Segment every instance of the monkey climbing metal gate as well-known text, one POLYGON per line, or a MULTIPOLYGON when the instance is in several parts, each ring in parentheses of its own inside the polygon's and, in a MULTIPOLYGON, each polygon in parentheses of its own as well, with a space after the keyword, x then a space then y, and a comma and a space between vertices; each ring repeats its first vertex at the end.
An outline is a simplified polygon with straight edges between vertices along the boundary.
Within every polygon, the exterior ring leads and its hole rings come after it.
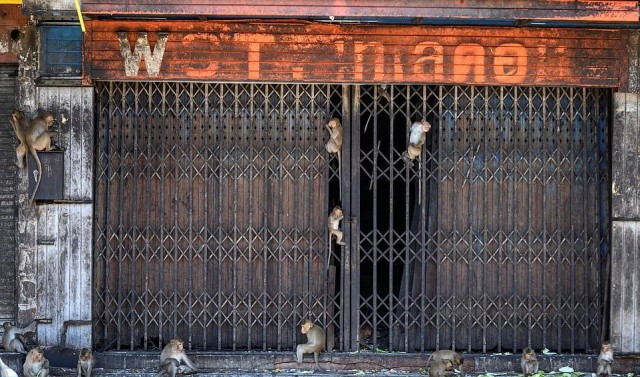
POLYGON ((577 351, 596 348, 603 325, 602 263, 608 247, 608 135, 610 90, 590 88, 485 87, 402 85, 223 84, 160 82, 97 82, 96 87, 98 124, 96 162, 94 334, 97 349, 150 349, 174 336, 182 337, 189 348, 207 350, 290 350, 302 337, 298 332, 299 322, 308 317, 324 326, 334 350, 358 349, 359 326, 373 327, 372 346, 396 351, 420 351, 441 348, 488 351, 513 351, 527 347, 577 351), (413 167, 403 161, 410 123, 424 119, 433 125, 413 167), (324 126, 332 115, 341 119, 345 130, 340 176, 336 159, 323 149, 329 134, 324 126), (343 205, 346 247, 333 246, 328 258, 327 214, 335 204, 343 205))
POLYGON ((358 226, 350 237, 357 271, 353 280, 358 301, 357 315, 360 326, 367 325, 374 329, 373 346, 402 351, 452 348, 470 351, 516 351, 528 346, 566 351, 592 351, 599 347, 603 316, 601 265, 608 243, 609 162, 607 149, 610 91, 588 88, 480 87, 452 86, 380 86, 359 86, 354 99, 362 126, 354 138, 352 156, 357 169, 352 182, 358 226), (411 122, 425 119, 433 125, 415 166, 408 167, 400 157, 407 147, 407 130, 411 122))
POLYGON ((206 350, 237 349, 290 349, 299 337, 298 325, 305 317, 326 325, 333 323, 326 309, 332 306, 338 314, 340 296, 327 296, 326 208, 329 173, 324 148, 324 124, 331 114, 341 114, 342 86, 319 85, 257 85, 149 82, 97 82, 98 123, 95 237, 96 241, 94 315, 96 346, 107 349, 153 348, 179 335, 188 347, 206 350))

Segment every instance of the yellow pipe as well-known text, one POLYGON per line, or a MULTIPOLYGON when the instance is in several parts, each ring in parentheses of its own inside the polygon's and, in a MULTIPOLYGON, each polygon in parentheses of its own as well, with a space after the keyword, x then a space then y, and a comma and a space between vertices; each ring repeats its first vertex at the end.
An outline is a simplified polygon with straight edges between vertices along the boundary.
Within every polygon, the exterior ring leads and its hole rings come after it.
POLYGON ((79 0, 75 0, 75 5, 77 12, 78 17, 80 21, 81 29, 83 33, 86 31, 84 23, 79 2, 79 0))
POLYGON ((22 4, 22 0, 0 0, 0 4, 11 4, 20 5, 22 4))

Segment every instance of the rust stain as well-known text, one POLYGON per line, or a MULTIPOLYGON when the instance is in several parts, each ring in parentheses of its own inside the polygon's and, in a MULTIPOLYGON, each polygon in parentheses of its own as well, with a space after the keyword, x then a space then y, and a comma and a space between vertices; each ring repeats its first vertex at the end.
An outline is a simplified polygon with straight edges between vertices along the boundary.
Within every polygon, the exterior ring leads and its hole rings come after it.
POLYGON ((85 62, 91 79, 168 79, 185 80, 333 82, 458 83, 500 85, 542 85, 546 84, 615 87, 626 72, 626 66, 617 63, 626 57, 627 32, 618 30, 495 28, 459 28, 316 25, 231 24, 212 22, 183 23, 179 22, 126 22, 92 21, 85 44, 85 62))

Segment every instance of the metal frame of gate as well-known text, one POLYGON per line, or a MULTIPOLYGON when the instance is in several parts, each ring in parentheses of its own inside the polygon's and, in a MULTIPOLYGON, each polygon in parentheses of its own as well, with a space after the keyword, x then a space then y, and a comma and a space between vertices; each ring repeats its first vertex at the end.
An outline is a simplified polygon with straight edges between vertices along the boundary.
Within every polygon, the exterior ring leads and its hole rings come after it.
POLYGON ((358 322, 374 328, 374 346, 403 351, 451 348, 472 351, 515 351, 528 346, 574 352, 596 350, 601 340, 603 304, 602 265, 609 243, 609 158, 610 90, 589 88, 436 86, 373 86, 356 86, 356 121, 364 125, 354 136, 351 158, 356 171, 352 174, 353 214, 359 221, 350 234, 355 257, 354 295, 358 298, 358 322), (400 158, 407 145, 407 131, 411 122, 424 119, 433 124, 418 163, 409 168, 400 158), (364 280, 373 282, 371 290, 363 284, 364 280))
POLYGON ((610 90, 583 88, 538 88, 401 85, 227 84, 159 82, 97 82, 97 131, 94 320, 96 348, 154 348, 174 335, 186 339, 189 349, 288 349, 303 339, 296 327, 308 316, 326 327, 331 349, 350 350, 358 348, 359 326, 367 324, 374 328, 373 346, 405 351, 451 348, 470 350, 516 350, 530 345, 560 350, 591 350, 600 339, 602 312, 601 261, 608 248, 608 135, 610 90), (418 162, 411 168, 401 160, 410 122, 424 118, 434 125, 418 162), (331 116, 341 117, 345 130, 341 175, 337 159, 324 151, 325 123, 331 116), (325 230, 328 210, 339 202, 345 210, 343 225, 349 246, 329 246, 325 230))

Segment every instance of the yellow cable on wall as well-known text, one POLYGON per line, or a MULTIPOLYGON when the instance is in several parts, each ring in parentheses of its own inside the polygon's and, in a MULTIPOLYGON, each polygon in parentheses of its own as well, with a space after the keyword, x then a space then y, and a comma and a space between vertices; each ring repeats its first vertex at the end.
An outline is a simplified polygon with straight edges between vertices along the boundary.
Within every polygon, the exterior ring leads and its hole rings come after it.
POLYGON ((85 28, 84 22, 81 11, 79 0, 75 0, 75 5, 77 12, 78 17, 80 22, 82 32, 84 33, 86 31, 85 28))
POLYGON ((22 4, 22 0, 0 0, 0 5, 5 4, 9 4, 20 5, 22 4))

